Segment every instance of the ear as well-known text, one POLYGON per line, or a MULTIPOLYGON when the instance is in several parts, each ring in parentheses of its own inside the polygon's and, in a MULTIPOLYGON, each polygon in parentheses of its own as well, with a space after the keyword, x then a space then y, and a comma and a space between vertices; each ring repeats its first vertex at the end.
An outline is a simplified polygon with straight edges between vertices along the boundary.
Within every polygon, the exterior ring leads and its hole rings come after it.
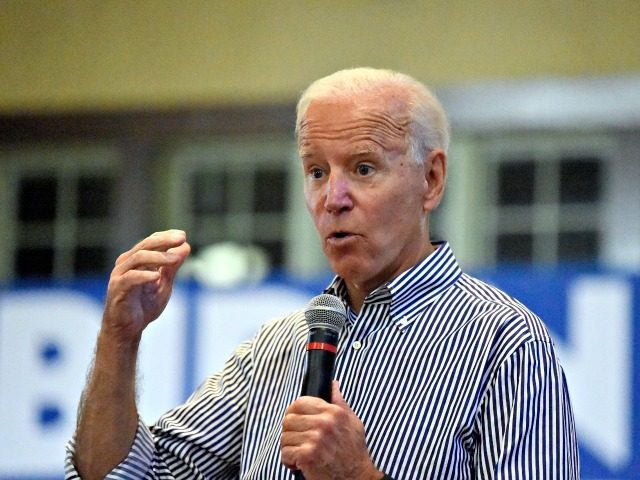
POLYGON ((429 213, 436 209, 440 202, 443 196, 446 178, 447 164, 447 157, 445 152, 441 149, 435 149, 430 152, 425 160, 424 168, 425 180, 425 186, 423 206, 425 213, 429 213))

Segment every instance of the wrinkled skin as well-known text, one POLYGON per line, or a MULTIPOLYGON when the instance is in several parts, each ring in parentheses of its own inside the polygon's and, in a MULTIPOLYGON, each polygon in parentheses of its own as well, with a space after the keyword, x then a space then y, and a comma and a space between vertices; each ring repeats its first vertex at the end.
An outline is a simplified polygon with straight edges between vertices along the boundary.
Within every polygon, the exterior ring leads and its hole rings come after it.
POLYGON ((283 431, 281 439, 281 461, 290 469, 303 471, 306 480, 355 479, 381 479, 383 474, 377 471, 369 457, 365 441, 364 425, 349 407, 339 391, 338 383, 334 381, 331 403, 312 397, 302 397, 293 402, 287 409, 283 421, 283 431))
MULTIPOLYGON (((428 238, 428 214, 437 207, 442 197, 446 172, 446 155, 440 148, 433 150, 420 162, 410 158, 407 152, 408 119, 406 115, 406 101, 402 94, 390 89, 384 93, 360 97, 356 101, 349 99, 311 101, 300 129, 299 147, 305 178, 305 200, 319 234, 323 250, 332 268, 346 283, 350 305, 356 312, 360 311, 365 297, 376 288, 419 262, 434 250, 428 238)), ((293 402, 286 411, 282 424, 281 453, 283 463, 291 469, 302 471, 306 480, 341 479, 381 479, 383 475, 371 460, 366 443, 365 427, 343 398, 338 387, 334 384, 331 404, 317 398, 302 397, 293 402)))

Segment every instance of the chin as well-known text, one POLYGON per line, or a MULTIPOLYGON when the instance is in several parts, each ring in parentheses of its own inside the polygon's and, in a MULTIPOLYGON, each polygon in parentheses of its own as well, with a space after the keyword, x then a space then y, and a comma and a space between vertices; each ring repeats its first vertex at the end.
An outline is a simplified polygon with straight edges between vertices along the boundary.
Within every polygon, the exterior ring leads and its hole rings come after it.
POLYGON ((340 263, 332 267, 334 273, 349 283, 355 285, 361 285, 369 280, 372 275, 368 273, 367 265, 363 265, 362 261, 358 262, 347 262, 340 263))
POLYGON ((342 261, 330 262, 331 267, 334 273, 339 276, 346 280, 352 281, 361 274, 362 268, 362 264, 358 265, 358 262, 345 262, 343 259, 342 261))

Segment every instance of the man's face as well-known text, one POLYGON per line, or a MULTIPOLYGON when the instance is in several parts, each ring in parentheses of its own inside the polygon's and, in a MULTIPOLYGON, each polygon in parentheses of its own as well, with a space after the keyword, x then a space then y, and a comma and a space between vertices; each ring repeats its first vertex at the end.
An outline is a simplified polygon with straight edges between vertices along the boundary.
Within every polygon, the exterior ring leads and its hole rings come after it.
POLYGON ((429 166, 418 165, 407 154, 407 131, 409 124, 402 98, 390 91, 385 94, 362 97, 356 102, 352 100, 316 100, 309 105, 305 121, 301 125, 299 140, 300 151, 305 177, 305 200, 320 236, 321 244, 333 270, 345 280, 349 286, 368 292, 412 266, 425 256, 430 249, 425 217, 429 207, 426 199, 429 186, 425 173, 429 166))

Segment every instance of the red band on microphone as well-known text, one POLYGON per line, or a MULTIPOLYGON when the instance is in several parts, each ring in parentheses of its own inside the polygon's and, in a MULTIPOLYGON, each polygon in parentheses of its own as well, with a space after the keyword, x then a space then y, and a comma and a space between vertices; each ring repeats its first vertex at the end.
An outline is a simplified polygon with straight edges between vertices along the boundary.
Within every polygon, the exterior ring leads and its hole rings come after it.
POLYGON ((336 353, 337 351, 337 346, 328 343, 318 342, 310 342, 307 346, 307 350, 323 350, 328 351, 332 353, 336 353))

